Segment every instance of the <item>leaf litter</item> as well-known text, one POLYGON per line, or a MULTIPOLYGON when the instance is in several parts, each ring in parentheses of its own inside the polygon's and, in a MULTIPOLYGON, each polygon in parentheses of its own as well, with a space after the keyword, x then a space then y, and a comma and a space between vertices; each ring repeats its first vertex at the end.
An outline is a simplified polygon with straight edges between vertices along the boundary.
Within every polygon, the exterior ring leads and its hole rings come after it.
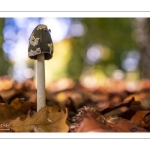
MULTIPOLYGON (((111 86, 99 87, 95 89, 91 89, 83 87, 79 84, 75 83, 72 86, 59 89, 57 86, 49 86, 46 90, 46 107, 41 108, 37 113, 36 108, 36 88, 34 82, 30 80, 28 80, 22 83, 18 83, 17 81, 14 81, 10 78, 5 76, 0 78, 0 132, 73 132, 139 132, 149 132, 150 130, 150 81, 146 80, 141 80, 135 91, 130 91, 123 86, 119 86, 115 89, 113 88, 115 83, 113 82, 111 86), (52 89, 52 87, 56 87, 52 89)), ((122 80, 121 85, 125 84, 122 80)))

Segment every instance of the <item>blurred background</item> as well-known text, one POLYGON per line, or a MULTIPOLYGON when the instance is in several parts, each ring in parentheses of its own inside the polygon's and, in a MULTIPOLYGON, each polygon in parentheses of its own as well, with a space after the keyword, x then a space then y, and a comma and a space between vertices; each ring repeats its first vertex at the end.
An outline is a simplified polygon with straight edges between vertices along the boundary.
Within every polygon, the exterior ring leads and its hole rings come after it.
POLYGON ((51 28, 51 35, 54 45, 54 54, 52 59, 45 61, 46 88, 59 79, 58 83, 59 87, 66 86, 70 86, 75 83, 78 83, 87 88, 95 88, 109 84, 110 80, 127 81, 129 90, 134 90, 138 81, 142 79, 150 79, 150 18, 0 18, 0 77, 7 75, 15 80, 19 82, 23 82, 28 79, 32 80, 36 80, 36 66, 35 68, 36 61, 28 58, 28 48, 29 38, 34 28, 39 24, 46 24, 50 30, 51 28))

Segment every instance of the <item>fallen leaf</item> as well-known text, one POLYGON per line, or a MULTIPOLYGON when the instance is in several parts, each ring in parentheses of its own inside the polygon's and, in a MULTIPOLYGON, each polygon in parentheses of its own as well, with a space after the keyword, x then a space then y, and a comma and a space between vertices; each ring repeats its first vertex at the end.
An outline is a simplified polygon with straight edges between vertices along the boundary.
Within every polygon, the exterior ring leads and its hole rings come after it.
POLYGON ((149 113, 147 114, 146 115, 143 119, 142 124, 141 122, 142 126, 146 127, 146 129, 150 131, 150 117, 149 113))
POLYGON ((66 120, 68 116, 68 112, 66 108, 64 110, 58 106, 50 107, 51 106, 48 106, 41 108, 39 111, 32 116, 31 117, 29 116, 24 120, 20 120, 22 119, 18 117, 18 118, 10 122, 10 128, 15 132, 67 132, 69 129, 68 125, 66 124, 66 120))
POLYGON ((36 103, 37 99, 37 91, 35 90, 27 90, 25 91, 24 91, 23 95, 26 99, 27 101, 36 103))
POLYGON ((137 125, 145 128, 150 131, 150 111, 137 111, 131 119, 131 123, 132 122, 137 125))
POLYGON ((147 130, 141 127, 137 126, 128 120, 126 119, 124 119, 120 117, 114 117, 108 116, 110 117, 106 117, 106 120, 113 129, 119 132, 148 132, 147 130))
POLYGON ((84 118, 79 125, 75 132, 114 132, 116 131, 111 128, 105 125, 100 122, 99 122, 94 118, 92 116, 88 116, 84 118))
POLYGON ((120 116, 124 113, 129 111, 128 107, 124 106, 119 108, 118 108, 108 112, 109 113, 105 113, 105 116, 120 116))
POLYGON ((145 117, 148 115, 150 115, 150 111, 137 111, 131 119, 131 123, 132 122, 137 125, 145 127, 143 126, 146 126, 144 122, 143 122, 145 117))
POLYGON ((85 107, 83 107, 78 111, 77 115, 73 117, 73 122, 74 123, 70 124, 70 131, 73 132, 115 132, 115 130, 113 130, 109 125, 108 127, 106 120, 105 122, 105 117, 100 113, 99 109, 95 108, 92 108, 84 106, 85 107))
POLYGON ((134 101, 134 97, 133 97, 130 99, 129 100, 117 105, 113 105, 111 104, 107 106, 107 107, 100 110, 101 113, 105 115, 106 114, 111 111, 115 110, 122 107, 130 107, 128 108, 135 106, 136 104, 135 99, 134 101))
POLYGON ((30 108, 35 108, 36 103, 28 102, 24 102, 24 98, 18 98, 14 99, 11 103, 11 104, 4 103, 0 103, 0 123, 2 123, 13 120, 14 119, 23 115, 25 115, 32 109, 30 108))
POLYGON ((5 103, 0 103, 0 123, 3 123, 12 120, 10 119, 14 119, 22 114, 20 113, 22 112, 20 112, 11 106, 5 103))
POLYGON ((10 89, 8 90, 0 91, 0 94, 3 99, 6 103, 10 103, 13 99, 11 99, 22 92, 22 90, 10 89))
POLYGON ((134 94, 131 95, 125 98, 124 102, 127 101, 127 100, 132 98, 133 96, 135 100, 135 101, 139 101, 140 103, 140 107, 144 110, 146 110, 150 108, 150 95, 149 91, 147 92, 142 92, 134 94))
POLYGON ((24 98, 17 98, 13 100, 10 104, 10 106, 11 106, 22 113, 22 114, 26 114, 33 106, 35 108, 36 107, 36 103, 30 102, 26 102, 25 103, 24 98))

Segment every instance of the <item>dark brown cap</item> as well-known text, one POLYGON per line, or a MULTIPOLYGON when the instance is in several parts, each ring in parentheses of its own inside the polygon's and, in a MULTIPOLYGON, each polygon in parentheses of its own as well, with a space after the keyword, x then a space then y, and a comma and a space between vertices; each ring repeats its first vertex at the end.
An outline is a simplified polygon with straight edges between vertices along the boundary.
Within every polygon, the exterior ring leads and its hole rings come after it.
POLYGON ((52 58, 53 54, 53 44, 50 33, 50 30, 48 30, 47 26, 42 24, 39 24, 33 31, 29 39, 29 41, 28 54, 29 58, 33 59, 37 59, 37 55, 42 54, 40 53, 44 53, 44 56, 45 60, 48 60, 52 58))

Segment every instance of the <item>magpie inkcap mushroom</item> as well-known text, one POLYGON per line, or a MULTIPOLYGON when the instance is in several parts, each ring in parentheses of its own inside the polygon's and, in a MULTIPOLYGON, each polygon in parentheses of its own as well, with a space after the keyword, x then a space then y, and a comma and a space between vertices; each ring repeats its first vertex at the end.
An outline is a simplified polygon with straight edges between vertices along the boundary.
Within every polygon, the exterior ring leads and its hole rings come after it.
POLYGON ((30 59, 34 59, 37 60, 37 64, 36 68, 37 72, 36 71, 37 77, 37 111, 43 107, 46 106, 45 86, 45 62, 43 61, 51 59, 53 56, 53 44, 50 33, 50 30, 48 30, 47 26, 42 24, 39 24, 33 31, 29 39, 28 55, 30 59))
POLYGON ((44 59, 47 60, 51 59, 53 56, 53 44, 52 39, 50 34, 50 30, 48 30, 47 26, 42 24, 39 24, 33 31, 29 39, 28 55, 30 59, 34 59, 37 60, 37 55, 41 54, 43 53, 44 55, 44 59))

